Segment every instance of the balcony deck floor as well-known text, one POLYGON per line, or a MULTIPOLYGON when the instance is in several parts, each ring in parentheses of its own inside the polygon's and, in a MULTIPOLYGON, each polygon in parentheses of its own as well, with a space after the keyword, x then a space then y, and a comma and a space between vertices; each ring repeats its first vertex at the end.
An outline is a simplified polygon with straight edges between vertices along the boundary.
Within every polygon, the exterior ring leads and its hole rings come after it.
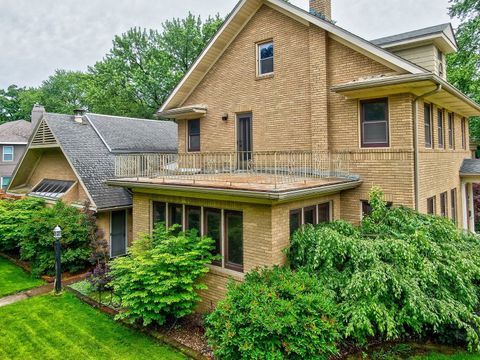
POLYGON ((136 183, 166 186, 170 185, 173 186, 198 187, 238 190, 265 192, 283 192, 299 190, 338 184, 353 181, 345 178, 309 178, 281 176, 276 179, 274 175, 262 174, 246 174, 236 173, 234 174, 197 175, 189 176, 172 176, 153 178, 141 177, 117 179, 118 181, 136 183))

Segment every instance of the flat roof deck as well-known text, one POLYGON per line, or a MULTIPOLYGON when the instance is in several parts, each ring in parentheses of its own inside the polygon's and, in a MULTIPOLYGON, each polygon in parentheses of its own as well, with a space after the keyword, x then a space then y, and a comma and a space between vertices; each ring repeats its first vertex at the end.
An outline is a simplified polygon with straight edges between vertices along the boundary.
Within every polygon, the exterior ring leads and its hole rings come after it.
POLYGON ((305 178, 281 176, 277 177, 267 174, 245 174, 238 173, 234 174, 207 174, 209 175, 198 174, 191 176, 178 176, 151 178, 144 177, 126 178, 117 179, 109 181, 111 183, 117 182, 124 183, 157 185, 162 186, 172 186, 197 187, 217 189, 235 190, 239 190, 261 192, 286 192, 320 187, 353 182, 359 179, 350 178, 305 178))

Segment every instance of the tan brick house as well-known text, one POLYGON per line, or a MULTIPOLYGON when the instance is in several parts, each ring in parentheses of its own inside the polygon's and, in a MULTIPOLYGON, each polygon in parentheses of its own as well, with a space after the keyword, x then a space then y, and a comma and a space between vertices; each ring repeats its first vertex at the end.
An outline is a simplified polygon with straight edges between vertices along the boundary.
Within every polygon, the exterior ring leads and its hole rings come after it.
POLYGON ((340 219, 358 223, 368 208, 368 193, 373 185, 382 187, 389 202, 450 217, 462 227, 472 229, 472 217, 467 208, 472 189, 466 184, 480 175, 470 166, 465 174, 460 173, 463 161, 470 157, 468 145, 468 117, 480 114, 480 107, 446 81, 445 55, 456 51, 456 42, 451 26, 447 24, 369 42, 331 23, 331 5, 329 0, 310 0, 310 13, 281 0, 241 0, 218 32, 158 112, 160 117, 176 119, 178 124, 179 154, 120 156, 116 158, 116 178, 108 184, 130 189, 133 194, 133 236, 150 232, 156 222, 179 223, 186 229, 194 227, 217 240, 217 252, 223 256, 222 261, 212 267, 207 279, 210 288, 204 295, 203 309, 222 297, 228 277, 241 280, 244 273, 259 266, 280 264, 285 261, 282 251, 288 245, 291 232, 303 224, 340 219))
POLYGON ((78 112, 74 115, 46 113, 43 107, 36 107, 36 125, 25 152, 14 172, 8 191, 10 194, 43 198, 49 205, 61 200, 75 207, 84 207, 88 201, 92 210, 96 212, 98 227, 103 231, 105 239, 109 241, 111 257, 123 255, 127 252, 128 243, 132 240, 132 197, 129 190, 109 187, 105 184, 106 180, 114 176, 114 168, 115 154, 130 154, 150 152, 177 152, 177 125, 172 122, 125 118, 78 112))

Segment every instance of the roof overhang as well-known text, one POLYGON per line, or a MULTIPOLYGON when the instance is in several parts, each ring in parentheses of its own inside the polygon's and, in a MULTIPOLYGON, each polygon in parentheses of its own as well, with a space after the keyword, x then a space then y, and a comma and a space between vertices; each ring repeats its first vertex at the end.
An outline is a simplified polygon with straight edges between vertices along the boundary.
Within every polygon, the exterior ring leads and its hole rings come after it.
POLYGON ((192 105, 190 106, 181 107, 168 110, 164 111, 157 114, 158 117, 163 118, 179 120, 188 120, 201 118, 206 116, 208 109, 207 105, 192 105))
POLYGON ((480 116, 480 105, 471 99, 446 81, 434 74, 430 73, 424 74, 414 74, 380 77, 356 81, 344 84, 333 86, 332 91, 343 95, 349 99, 355 99, 372 97, 377 96, 385 96, 406 93, 410 93, 416 96, 421 96, 434 90, 441 84, 441 89, 438 93, 431 94, 425 97, 426 100, 466 117, 476 116, 480 116))
POLYGON ((432 44, 432 43, 444 53, 449 54, 457 52, 458 48, 452 29, 450 36, 444 32, 437 33, 419 37, 380 45, 381 47, 390 51, 397 51, 417 47, 424 45, 432 44))
POLYGON ((119 179, 107 180, 107 185, 118 187, 128 188, 135 192, 194 198, 222 200, 229 201, 239 201, 248 203, 265 204, 276 204, 289 202, 319 196, 324 196, 355 188, 362 184, 362 180, 358 179, 333 184, 294 190, 277 192, 275 191, 260 191, 238 190, 194 186, 170 185, 130 181, 119 179))
POLYGON ((159 115, 168 110, 182 106, 200 82, 220 57, 262 5, 267 5, 279 11, 285 15, 308 26, 317 26, 326 31, 331 38, 375 60, 396 71, 407 73, 425 73, 424 69, 388 51, 376 46, 370 42, 347 31, 330 22, 313 15, 306 11, 283 0, 240 0, 218 31, 214 36, 158 111, 159 115))

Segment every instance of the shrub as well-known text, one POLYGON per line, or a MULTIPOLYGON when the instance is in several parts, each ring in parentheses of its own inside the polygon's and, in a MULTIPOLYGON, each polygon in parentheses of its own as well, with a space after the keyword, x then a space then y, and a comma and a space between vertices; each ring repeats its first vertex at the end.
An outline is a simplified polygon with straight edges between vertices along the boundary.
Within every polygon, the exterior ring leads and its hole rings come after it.
POLYGON ((128 256, 116 259, 111 262, 111 268, 112 284, 115 294, 121 298, 123 310, 116 318, 134 321, 142 321, 145 326, 153 322, 163 324, 170 318, 180 318, 192 313, 196 304, 201 299, 196 291, 206 289, 206 285, 197 280, 209 270, 205 265, 216 258, 211 254, 214 247, 214 241, 207 237, 199 238, 196 230, 174 235, 175 229, 167 230, 164 225, 159 224, 155 229, 152 236, 145 236, 134 243, 128 256))
POLYGON ((83 269, 87 266, 91 252, 89 235, 91 227, 95 226, 95 223, 91 221, 85 212, 65 204, 59 200, 53 207, 45 207, 39 210, 34 211, 28 224, 25 224, 25 235, 22 239, 20 245, 22 259, 29 261, 34 275, 47 274, 53 274, 55 266, 54 240, 52 231, 55 226, 59 225, 62 229, 62 270, 65 271, 75 272, 83 269))
POLYGON ((275 268, 254 271, 246 275, 244 282, 240 284, 230 283, 226 297, 206 319, 206 335, 216 357, 220 359, 327 359, 337 352, 336 343, 339 339, 338 323, 336 321, 336 309, 331 292, 326 290, 322 283, 316 278, 303 271, 294 272, 286 268, 275 268))
POLYGON ((407 208, 388 209, 380 191, 374 190, 371 195, 372 214, 364 219, 360 227, 355 227, 344 222, 336 222, 316 227, 308 226, 294 235, 287 254, 292 266, 315 274, 335 291, 345 329, 345 336, 362 343, 374 336, 395 340, 405 335, 443 334, 444 329, 461 332, 469 344, 470 349, 478 348, 478 329, 480 318, 475 314, 478 304, 478 285, 480 277, 480 242, 477 236, 459 231, 449 219, 420 214, 407 208))
POLYGON ((30 224, 35 213, 44 208, 44 201, 39 199, 31 198, 26 198, 24 199, 15 201, 13 200, 0 200, 0 251, 9 251, 18 250, 22 241, 31 236, 28 226, 30 224))

